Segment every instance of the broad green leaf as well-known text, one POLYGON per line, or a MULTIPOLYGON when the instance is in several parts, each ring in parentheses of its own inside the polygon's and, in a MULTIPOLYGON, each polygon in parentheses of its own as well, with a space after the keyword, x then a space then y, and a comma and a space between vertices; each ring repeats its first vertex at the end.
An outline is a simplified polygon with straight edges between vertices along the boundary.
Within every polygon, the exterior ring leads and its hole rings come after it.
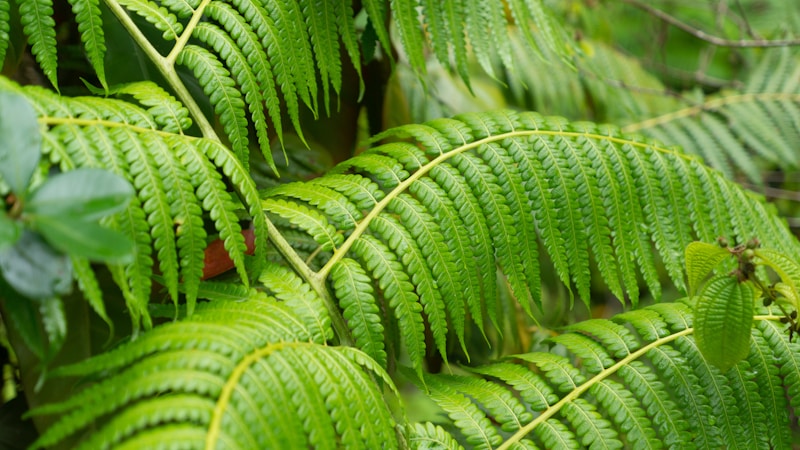
POLYGON ((0 252, 0 268, 5 279, 17 292, 26 297, 38 299, 54 297, 71 292, 72 267, 67 256, 59 253, 54 249, 37 234, 26 230, 14 246, 0 252))
POLYGON ((698 347, 706 360, 725 372, 747 356, 749 352, 754 309, 755 291, 749 282, 740 283, 735 277, 728 275, 721 275, 712 279, 701 292, 695 308, 695 337, 698 347))
POLYGON ((689 295, 693 296, 696 292, 698 286, 726 257, 731 255, 730 251, 718 245, 695 241, 691 243, 686 247, 685 252, 686 270, 688 281, 689 295))
POLYGON ((124 263, 130 260, 133 255, 133 243, 128 237, 117 231, 103 227, 97 223, 80 221, 70 218, 56 218, 49 216, 37 216, 35 222, 36 228, 47 240, 50 244, 62 251, 73 256, 83 257, 93 261, 100 261, 118 263, 124 263))
POLYGON ((30 103, 23 96, 10 92, 0 92, 0 175, 16 194, 21 197, 25 196, 26 189, 40 159, 41 145, 41 137, 36 115, 30 103))
POLYGON ((123 178, 106 170, 91 168, 82 168, 60 174, 49 179, 34 191, 26 207, 26 211, 31 214, 67 218, 84 221, 94 221, 124 209, 135 192, 129 182, 123 178))
POLYGON ((0 211, 0 251, 13 245, 19 239, 21 232, 21 227, 19 223, 9 217, 4 213, 0 211))

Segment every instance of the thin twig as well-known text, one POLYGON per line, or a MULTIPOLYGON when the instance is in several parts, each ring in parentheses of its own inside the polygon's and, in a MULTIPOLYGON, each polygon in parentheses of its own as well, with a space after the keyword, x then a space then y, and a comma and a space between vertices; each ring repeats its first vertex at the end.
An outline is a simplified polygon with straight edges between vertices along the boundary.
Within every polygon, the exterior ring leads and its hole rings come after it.
POLYGON ((656 17, 661 20, 686 32, 697 38, 715 45, 725 47, 750 48, 777 47, 796 46, 800 45, 800 39, 787 39, 769 40, 765 39, 745 40, 732 40, 709 34, 684 22, 673 16, 663 11, 641 2, 638 0, 622 0, 623 2, 634 6, 656 17))

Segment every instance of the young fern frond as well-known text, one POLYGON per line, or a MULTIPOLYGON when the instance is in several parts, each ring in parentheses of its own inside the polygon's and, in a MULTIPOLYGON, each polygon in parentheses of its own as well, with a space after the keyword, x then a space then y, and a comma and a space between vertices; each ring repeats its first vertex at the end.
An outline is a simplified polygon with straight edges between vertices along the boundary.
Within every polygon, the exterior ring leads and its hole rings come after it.
MULTIPOLYGON (((257 254, 266 255, 266 220, 260 209, 260 201, 252 180, 228 149, 217 142, 188 136, 183 133, 191 124, 186 110, 164 91, 149 83, 135 83, 112 90, 113 94, 132 97, 148 110, 133 103, 93 97, 63 98, 37 87, 21 88, 1 78, 2 89, 17 91, 29 99, 38 113, 44 136, 43 153, 63 170, 81 167, 102 167, 130 179, 138 193, 127 209, 110 220, 111 224, 132 237, 136 250, 133 262, 123 267, 111 267, 112 276, 121 287, 136 327, 150 324, 147 306, 151 296, 151 279, 154 269, 153 254, 157 255, 161 274, 170 297, 177 303, 180 280, 189 312, 193 310, 202 273, 207 234, 204 228, 203 214, 208 213, 245 285, 248 281, 244 259, 245 245, 237 212, 238 208, 223 180, 223 175, 229 180, 252 216, 256 237, 257 254)), ((96 283, 90 271, 81 270, 80 286, 85 289, 96 310, 100 311, 96 283)))
POLYGON ((393 383, 378 365, 358 350, 346 347, 329 347, 324 342, 333 330, 306 326, 314 310, 296 312, 293 306, 258 293, 244 302, 216 302, 199 305, 192 318, 162 326, 142 334, 140 338, 113 351, 75 365, 59 368, 54 376, 82 376, 93 383, 65 402, 37 408, 32 414, 61 414, 61 418, 41 436, 32 448, 48 447, 95 424, 96 428, 75 447, 83 449, 112 448, 138 448, 159 436, 169 435, 170 445, 215 448, 220 445, 229 448, 396 448, 395 423, 376 379, 393 389, 393 383))
MULTIPOLYGON (((550 339, 551 352, 514 355, 489 365, 464 369, 481 377, 456 375, 425 375, 424 382, 432 397, 448 415, 471 448, 596 448, 670 448, 705 447, 751 448, 762 447, 785 448, 791 444, 787 431, 794 407, 788 404, 784 391, 796 392, 800 387, 797 376, 782 377, 778 374, 796 373, 800 345, 790 342, 773 315, 757 315, 749 357, 727 372, 722 373, 703 359, 694 343, 691 308, 682 303, 669 303, 622 314, 610 320, 591 320, 574 325, 565 333, 550 339)), ((410 435, 422 430, 422 440, 433 430, 417 425, 410 435)), ((447 442, 449 436, 438 430, 438 440, 447 442)))
MULTIPOLYGON (((268 214, 286 217, 331 253, 325 264, 309 263, 318 280, 328 279, 343 292, 352 292, 354 273, 370 275, 372 287, 358 296, 366 301, 364 312, 383 302, 382 311, 392 312, 414 368, 420 370, 426 349, 423 323, 427 322, 435 345, 444 357, 448 332, 452 331, 462 345, 468 317, 482 330, 486 318, 498 323, 496 266, 500 268, 514 296, 527 311, 541 300, 539 252, 549 254, 558 277, 588 303, 592 257, 603 279, 621 301, 638 302, 640 275, 654 294, 661 293, 650 243, 665 262, 669 276, 683 290, 683 249, 695 238, 711 242, 720 235, 741 243, 755 235, 796 255, 797 248, 788 232, 776 219, 756 220, 752 217, 771 217, 763 204, 693 157, 639 136, 623 134, 616 128, 543 117, 535 113, 503 112, 471 114, 393 129, 378 137, 401 140, 378 145, 332 169, 332 173, 307 183, 293 183, 266 191, 262 205, 268 214), (341 260, 348 260, 346 268, 337 268, 341 260)), ((348 325, 361 344, 370 346, 370 355, 382 355, 373 338, 381 329, 370 313, 355 314, 351 299, 340 298, 340 308, 349 311, 348 325)), ((390 331, 384 339, 394 340, 390 331)))

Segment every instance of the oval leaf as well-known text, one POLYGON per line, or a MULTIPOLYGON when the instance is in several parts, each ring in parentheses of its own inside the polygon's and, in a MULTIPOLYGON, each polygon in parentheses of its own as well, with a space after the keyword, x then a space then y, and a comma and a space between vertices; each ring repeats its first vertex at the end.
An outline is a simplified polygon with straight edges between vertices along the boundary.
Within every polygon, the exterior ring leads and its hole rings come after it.
POLYGON ((706 360, 725 372, 749 354, 755 296, 755 292, 750 283, 739 283, 736 278, 728 275, 721 275, 712 279, 699 296, 695 309, 695 338, 699 349, 706 360))
POLYGON ((694 295, 699 285, 726 257, 731 255, 730 251, 718 245, 695 241, 689 244, 685 250, 686 271, 688 279, 689 296, 694 295))
POLYGON ((18 196, 23 197, 31 177, 35 170, 40 158, 41 137, 36 114, 28 101, 21 95, 10 92, 0 92, 0 175, 18 196))
POLYGON ((59 253, 35 233, 25 230, 15 245, 0 253, 0 269, 6 281, 18 292, 26 297, 38 299, 53 297, 69 293, 72 285, 72 267, 67 256, 59 253))
POLYGON ((106 170, 91 168, 82 168, 54 176, 41 185, 32 195, 26 207, 28 213, 36 215, 46 215, 52 217, 65 217, 85 221, 93 221, 122 210, 126 207, 134 192, 133 188, 127 180, 106 170))
POLYGON ((93 261, 99 261, 117 263, 127 263, 133 255, 133 243, 128 237, 116 231, 101 226, 94 222, 84 222, 69 218, 55 218, 48 216, 36 216, 35 227, 47 240, 54 247, 70 255, 83 257, 93 261))

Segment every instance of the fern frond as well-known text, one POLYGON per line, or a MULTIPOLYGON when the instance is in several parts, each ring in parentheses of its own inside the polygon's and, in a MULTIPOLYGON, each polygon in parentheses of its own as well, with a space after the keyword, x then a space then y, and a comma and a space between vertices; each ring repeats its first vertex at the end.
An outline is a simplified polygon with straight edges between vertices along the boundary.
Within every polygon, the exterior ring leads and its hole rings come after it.
POLYGON ((626 126, 622 130, 640 132, 654 137, 665 142, 673 142, 680 145, 688 152, 700 155, 712 166, 731 176, 737 171, 741 171, 752 181, 761 183, 760 165, 753 162, 753 154, 774 166, 796 168, 800 162, 795 151, 800 142, 800 129, 795 125, 800 117, 800 92, 795 81, 798 76, 797 53, 788 48, 770 50, 753 70, 741 91, 727 90, 701 101, 694 105, 626 126))
POLYGON ((36 59, 44 74, 53 86, 58 90, 56 43, 55 22, 52 17, 53 13, 52 0, 22 0, 18 3, 21 25, 31 47, 31 53, 36 59))
POLYGON ((593 448, 599 445, 620 449, 623 445, 637 448, 736 447, 749 448, 785 442, 791 408, 787 405, 784 390, 797 390, 797 377, 784 378, 777 376, 778 367, 792 366, 781 373, 796 373, 797 365, 791 364, 800 354, 796 343, 789 343, 787 334, 777 330, 776 315, 758 316, 749 358, 724 374, 703 359, 694 343, 691 311, 684 303, 671 303, 622 314, 611 320, 594 320, 576 325, 574 329, 552 339, 550 353, 533 353, 511 356, 506 360, 468 370, 486 378, 426 374, 424 379, 432 397, 450 417, 467 442, 488 448, 507 449, 537 445, 551 449, 556 439, 593 448), (765 434, 761 430, 769 408, 775 429, 765 434), (489 436, 506 436, 491 444, 481 439, 489 436), (770 371, 763 365, 770 359, 775 367, 770 371), (553 355, 565 351, 570 358, 553 355), (525 402, 525 406, 516 404, 518 398, 525 402))
MULTIPOLYGON (((127 9, 137 14, 155 26, 162 34, 162 39, 173 41, 177 40, 183 30, 183 25, 177 19, 175 15, 171 13, 163 6, 148 0, 118 0, 119 3, 127 9)), ((161 2, 162 4, 168 2, 161 2)))
POLYGON ((456 439, 441 427, 430 423, 422 424, 416 424, 412 425, 407 432, 412 449, 418 450, 435 448, 449 450, 463 450, 463 448, 456 439))
POLYGON ((259 281, 265 285, 275 298, 282 300, 295 313, 304 320, 307 328, 312 334, 313 340, 319 342, 326 341, 332 338, 333 332, 328 314, 324 303, 320 297, 311 290, 308 284, 304 283, 302 279, 285 267, 273 264, 269 264, 259 277, 259 281))
POLYGON ((170 445, 238 446, 248 448, 293 448, 310 445, 321 448, 357 448, 396 447, 394 420, 372 375, 390 385, 390 380, 374 362, 357 350, 324 346, 324 336, 304 325, 302 319, 289 310, 290 306, 267 297, 254 297, 245 302, 216 302, 199 305, 193 318, 162 326, 111 352, 58 371, 60 375, 85 375, 101 379, 63 403, 40 407, 34 414, 64 414, 42 435, 33 448, 51 446, 99 421, 97 429, 79 445, 83 448, 123 448, 141 444, 170 431, 170 445))
POLYGON ((102 22, 101 13, 98 0, 69 0, 78 26, 78 30, 81 36, 81 40, 84 45, 87 57, 97 75, 100 82, 104 89, 108 89, 105 73, 104 58, 106 51, 105 38, 102 26, 102 22))
POLYGON ((209 97, 231 142, 232 148, 240 160, 247 164, 249 157, 247 122, 245 115, 245 106, 241 92, 237 89, 229 71, 225 69, 214 54, 202 47, 188 44, 179 55, 175 63, 185 66, 193 71, 209 97))
MULTIPOLYGON (((244 241, 236 212, 240 207, 233 201, 220 171, 229 181, 252 217, 256 238, 255 245, 258 258, 265 258, 267 245, 267 225, 253 181, 235 157, 221 144, 183 135, 189 124, 185 109, 162 90, 146 82, 117 87, 111 91, 116 95, 130 96, 149 109, 143 109, 134 103, 93 97, 59 97, 43 89, 32 87, 20 88, 5 79, 0 79, 1 88, 14 90, 28 97, 39 113, 44 132, 44 153, 64 170, 80 167, 101 167, 128 178, 137 189, 137 198, 110 222, 133 239, 136 248, 134 262, 124 267, 112 267, 112 275, 121 288, 135 325, 150 323, 147 305, 150 300, 154 261, 153 254, 157 254, 162 278, 173 300, 177 301, 179 288, 185 293, 188 313, 193 311, 202 272, 206 242, 203 213, 208 212, 236 265, 240 275, 247 277, 244 265, 244 241)), ((97 306, 100 298, 92 290, 89 278, 83 277, 88 295, 97 306)))
POLYGON ((187 109, 161 87, 150 81, 142 81, 114 87, 110 93, 121 95, 130 95, 143 106, 148 107, 147 112, 154 120, 161 130, 170 133, 180 133, 188 129, 192 123, 187 109))
POLYGON ((384 295, 399 323, 399 333, 417 348, 409 349, 414 368, 421 365, 422 345, 418 325, 427 319, 436 348, 443 348, 449 330, 462 342, 467 313, 481 330, 485 316, 498 323, 495 267, 500 268, 518 302, 530 312, 529 300, 541 301, 539 252, 549 255, 559 278, 588 302, 592 258, 601 277, 622 302, 627 296, 634 304, 639 298, 639 275, 657 296, 661 287, 653 260, 656 251, 662 258, 672 281, 683 290, 683 248, 698 236, 709 239, 722 235, 742 242, 756 235, 798 253, 787 230, 768 214, 764 205, 692 157, 640 136, 626 135, 613 127, 579 123, 527 113, 501 112, 464 115, 391 130, 375 138, 400 140, 378 145, 334 168, 332 173, 305 184, 294 183, 265 192, 264 204, 281 210, 308 231, 312 224, 348 223, 334 238, 330 228, 318 242, 337 246, 317 275, 324 279, 343 257, 359 261, 383 291, 388 285, 401 286, 384 295), (765 220, 754 220, 751 211, 760 211, 765 220), (345 198, 331 197, 330 189, 345 198), (354 229, 348 222, 358 220, 354 229))
POLYGON ((423 320, 420 313, 423 309, 411 281, 396 257, 385 244, 371 236, 365 236, 353 246, 354 253, 363 261, 363 266, 371 272, 388 304, 388 308, 394 311, 399 326, 399 330, 412 363, 420 374, 422 367, 422 359, 425 354, 425 344, 423 320))
POLYGON ((384 344, 384 327, 381 319, 380 310, 371 281, 360 265, 352 259, 343 259, 334 266, 332 274, 335 281, 333 286, 336 296, 340 300, 339 305, 359 348, 384 368, 387 364, 387 357, 384 344))
POLYGON ((5 61, 6 53, 10 44, 10 2, 5 2, 0 5, 0 61, 5 61))

